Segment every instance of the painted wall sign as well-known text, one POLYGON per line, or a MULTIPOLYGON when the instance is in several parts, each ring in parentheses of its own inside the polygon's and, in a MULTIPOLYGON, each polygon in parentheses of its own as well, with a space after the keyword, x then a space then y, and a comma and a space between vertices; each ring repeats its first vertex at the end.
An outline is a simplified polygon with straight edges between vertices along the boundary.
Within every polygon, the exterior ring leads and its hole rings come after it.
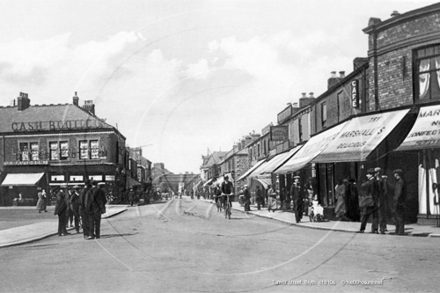
POLYGON ((46 121, 24 122, 13 122, 11 125, 11 129, 15 132, 21 132, 44 131, 69 130, 91 129, 102 128, 107 126, 105 123, 96 119, 91 120, 76 120, 54 121, 46 121))
POLYGON ((356 109, 359 108, 359 82, 358 80, 355 80, 351 81, 351 95, 352 107, 356 109))
POLYGON ((288 126, 271 126, 270 129, 270 140, 273 141, 287 141, 288 139, 288 126))
POLYGON ((39 160, 37 161, 20 161, 4 162, 4 166, 23 166, 40 165, 48 165, 48 161, 43 160, 39 160))

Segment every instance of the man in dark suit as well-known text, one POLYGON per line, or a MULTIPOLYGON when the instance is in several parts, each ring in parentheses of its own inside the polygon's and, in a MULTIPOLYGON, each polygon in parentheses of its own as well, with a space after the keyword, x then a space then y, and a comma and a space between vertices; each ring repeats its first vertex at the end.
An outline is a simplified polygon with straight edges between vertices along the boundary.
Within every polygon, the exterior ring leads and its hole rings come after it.
POLYGON ((378 213, 377 202, 378 184, 374 177, 374 169, 368 169, 367 174, 367 179, 361 186, 359 194, 359 206, 361 213, 361 222, 360 233, 364 233, 368 219, 372 214, 373 222, 371 228, 371 233, 378 233, 377 226, 378 228, 378 213))
POLYGON ((66 229, 67 221, 67 213, 68 205, 67 194, 66 196, 65 191, 67 188, 67 184, 62 184, 64 185, 61 185, 60 189, 56 196, 56 205, 54 213, 56 216, 57 214, 59 219, 58 226, 58 236, 64 236, 69 234, 66 229))
POLYGON ((105 192, 103 188, 104 184, 103 183, 98 185, 98 181, 92 181, 92 188, 89 193, 89 197, 87 201, 87 210, 89 213, 90 220, 89 225, 89 229, 90 235, 88 239, 100 238, 100 234, 101 216, 105 211, 106 197, 105 192))
POLYGON ((396 180, 394 197, 393 200, 393 208, 395 224, 396 225, 395 232, 396 235, 404 235, 404 214, 406 198, 406 188, 405 183, 402 177, 404 172, 400 169, 395 169, 393 173, 396 180))
POLYGON ((84 239, 88 239, 90 235, 89 230, 89 222, 90 222, 89 218, 89 214, 87 213, 86 204, 86 196, 92 187, 89 180, 88 179, 85 181, 85 185, 83 189, 79 195, 79 213, 81 217, 84 239))

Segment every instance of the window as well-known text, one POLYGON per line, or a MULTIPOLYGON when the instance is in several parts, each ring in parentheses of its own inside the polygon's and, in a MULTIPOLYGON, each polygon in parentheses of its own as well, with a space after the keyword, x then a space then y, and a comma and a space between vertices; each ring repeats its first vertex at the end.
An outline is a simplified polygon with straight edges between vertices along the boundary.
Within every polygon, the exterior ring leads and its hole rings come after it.
POLYGON ((39 160, 40 155, 39 154, 39 147, 38 143, 34 142, 32 143, 30 143, 31 159, 32 161, 36 161, 39 160))
POLYGON ((93 159, 99 159, 99 149, 98 140, 92 140, 89 142, 90 146, 90 158, 93 159))
POLYGON ((302 134, 302 120, 300 116, 298 119, 298 132, 299 142, 302 142, 303 138, 302 137, 303 132, 302 134))
POLYGON ((60 149, 60 160, 67 160, 69 157, 69 151, 68 142, 66 141, 59 143, 60 149))
POLYGON ((79 141, 79 159, 88 159, 88 142, 86 141, 79 141))
POLYGON ((421 103, 429 102, 433 100, 440 100, 440 45, 435 45, 437 46, 432 46, 423 48, 415 51, 415 68, 416 74, 415 73, 416 82, 415 80, 416 88, 416 100, 421 103))
POLYGON ((326 102, 323 102, 321 105, 321 119, 322 127, 325 128, 326 126, 327 115, 327 111, 326 102))
POLYGON ((59 155, 58 142, 51 142, 49 143, 50 153, 50 160, 59 160, 59 155))
POLYGON ((29 161, 30 159, 30 153, 28 143, 21 143, 19 144, 20 154, 20 160, 23 161, 29 161))

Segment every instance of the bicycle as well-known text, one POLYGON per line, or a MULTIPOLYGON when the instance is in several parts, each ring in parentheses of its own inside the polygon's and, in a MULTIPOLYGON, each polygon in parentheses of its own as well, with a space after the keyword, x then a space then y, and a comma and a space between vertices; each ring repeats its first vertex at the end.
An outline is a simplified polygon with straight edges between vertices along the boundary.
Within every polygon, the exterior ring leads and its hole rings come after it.
POLYGON ((232 196, 232 194, 221 194, 226 197, 225 208, 225 218, 230 219, 231 217, 232 204, 229 199, 230 196, 232 196))

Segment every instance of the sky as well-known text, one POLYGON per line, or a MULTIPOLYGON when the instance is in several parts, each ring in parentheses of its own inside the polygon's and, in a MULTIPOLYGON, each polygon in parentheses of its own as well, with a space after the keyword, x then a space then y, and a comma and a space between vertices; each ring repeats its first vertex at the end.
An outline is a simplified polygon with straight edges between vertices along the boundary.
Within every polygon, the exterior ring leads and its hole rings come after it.
POLYGON ((287 103, 296 103, 303 93, 314 93, 315 97, 325 92, 331 71, 350 73, 353 69, 353 58, 367 57, 368 37, 362 30, 367 27, 370 16, 388 20, 393 11, 403 13, 436 3, 435 1, 359 0, 159 0, 89 0, 85 1, 33 0, 5 0, 0 2, 0 105, 6 106, 22 92, 28 93, 32 104, 71 103, 74 92, 78 93, 81 105, 87 100, 94 100, 96 115, 116 127, 126 138, 129 147, 142 147, 144 157, 155 163, 161 162, 173 173, 190 172, 199 173, 203 155, 215 151, 230 151, 234 143, 253 131, 258 133, 271 122, 276 125, 277 114, 287 107, 287 103))

